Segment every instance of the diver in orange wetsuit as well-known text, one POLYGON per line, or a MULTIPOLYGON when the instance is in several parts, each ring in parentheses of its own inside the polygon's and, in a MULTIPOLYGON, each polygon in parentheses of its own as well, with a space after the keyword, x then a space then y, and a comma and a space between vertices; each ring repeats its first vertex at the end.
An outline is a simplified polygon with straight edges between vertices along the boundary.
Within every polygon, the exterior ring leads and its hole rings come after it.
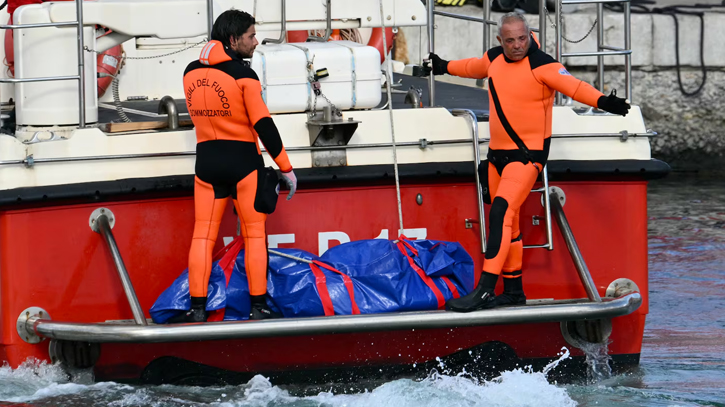
POLYGON ((197 322, 206 321, 207 286, 211 270, 212 254, 225 206, 231 195, 240 221, 245 247, 245 266, 248 277, 251 299, 250 319, 263 319, 275 316, 265 302, 268 260, 265 224, 267 215, 274 210, 279 187, 276 175, 265 168, 258 142, 259 138, 280 169, 284 180, 290 189, 288 201, 296 191, 297 181, 280 136, 262 97, 262 89, 257 75, 243 58, 251 58, 258 43, 252 15, 238 10, 228 10, 221 14, 214 23, 210 42, 203 47, 199 60, 190 63, 186 69, 183 80, 187 107, 195 128, 197 140, 194 195, 195 205, 195 225, 189 256, 189 288, 191 296, 191 309, 179 318, 183 322, 197 322))
POLYGON ((425 68, 428 72, 480 79, 489 77, 490 127, 488 181, 492 202, 489 214, 489 234, 481 278, 476 288, 467 296, 447 301, 447 309, 464 312, 501 306, 525 304, 526 299, 522 283, 523 244, 519 227, 519 210, 529 193, 548 158, 552 125, 552 109, 556 90, 582 103, 619 115, 627 115, 630 105, 626 100, 615 95, 606 96, 588 84, 573 77, 561 63, 539 49, 523 16, 515 12, 506 14, 500 19, 498 40, 501 46, 490 49, 480 58, 446 61, 434 54, 430 54, 430 62, 425 68), (504 293, 497 296, 493 292, 500 274, 504 277, 504 293))

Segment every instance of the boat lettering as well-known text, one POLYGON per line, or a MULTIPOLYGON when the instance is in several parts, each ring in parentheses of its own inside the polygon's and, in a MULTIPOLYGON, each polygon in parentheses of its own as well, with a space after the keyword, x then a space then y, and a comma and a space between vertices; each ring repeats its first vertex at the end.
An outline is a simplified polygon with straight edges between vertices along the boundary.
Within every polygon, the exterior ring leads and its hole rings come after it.
POLYGON ((227 110, 215 109, 190 109, 189 112, 191 116, 214 117, 231 117, 232 115, 231 110, 225 109, 227 110))
MULTIPOLYGON (((328 232, 318 232, 318 255, 321 255, 329 249, 331 241, 335 241, 340 244, 352 241, 347 233, 340 231, 330 231, 328 232)), ((268 234, 268 248, 277 248, 283 244, 294 244, 296 240, 294 232, 287 234, 268 234)), ((404 229, 402 234, 411 239, 427 239, 427 228, 412 228, 410 229, 404 229)), ((389 240, 389 229, 382 229, 380 233, 372 239, 378 239, 389 240)), ((222 238, 225 246, 231 243, 235 236, 226 236, 222 238)))

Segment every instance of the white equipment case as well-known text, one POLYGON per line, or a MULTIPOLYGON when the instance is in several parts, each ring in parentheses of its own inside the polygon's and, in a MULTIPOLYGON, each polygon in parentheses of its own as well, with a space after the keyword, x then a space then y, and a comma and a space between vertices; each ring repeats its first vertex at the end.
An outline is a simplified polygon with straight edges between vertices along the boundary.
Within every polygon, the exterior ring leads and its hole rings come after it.
MULTIPOLYGON (((329 42, 315 42, 259 45, 256 49, 252 61, 252 67, 258 75, 262 86, 263 97, 271 113, 292 113, 312 110, 315 105, 315 95, 310 80, 318 69, 327 69, 329 76, 319 80, 322 92, 339 110, 360 109, 367 109, 375 107, 381 102, 381 68, 379 51, 375 48, 348 41, 331 41, 329 42)), ((315 106, 318 111, 329 103, 320 95, 315 106)))

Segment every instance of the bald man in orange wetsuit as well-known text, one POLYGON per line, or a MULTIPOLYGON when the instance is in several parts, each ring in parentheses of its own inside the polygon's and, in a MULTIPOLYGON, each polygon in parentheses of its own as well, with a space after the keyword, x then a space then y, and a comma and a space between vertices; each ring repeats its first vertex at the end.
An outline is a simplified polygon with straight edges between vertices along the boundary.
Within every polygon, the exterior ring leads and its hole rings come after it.
POLYGON ((552 109, 556 90, 582 103, 619 115, 626 115, 630 107, 626 100, 613 94, 607 97, 590 85, 575 78, 557 61, 539 49, 523 16, 516 13, 509 13, 500 18, 498 38, 501 46, 490 49, 480 58, 446 61, 434 54, 430 54, 430 64, 425 68, 435 74, 445 74, 478 79, 489 78, 490 132, 488 179, 490 195, 493 199, 489 215, 489 234, 481 278, 478 285, 469 295, 446 302, 447 309, 463 312, 509 305, 526 304, 522 283, 523 244, 519 227, 519 210, 548 159, 552 122, 552 109), (504 277, 504 293, 497 296, 493 292, 500 274, 504 277))
POLYGON ((206 322, 207 287, 211 270, 212 254, 225 206, 231 195, 240 221, 245 247, 245 266, 249 282, 251 301, 250 319, 263 319, 275 316, 265 302, 268 260, 265 225, 267 214, 272 212, 278 191, 269 191, 279 186, 266 181, 264 163, 258 143, 259 138, 280 169, 284 180, 290 189, 287 199, 291 198, 296 189, 297 181, 277 129, 262 98, 262 89, 257 75, 243 58, 251 58, 257 44, 254 18, 247 13, 237 10, 228 10, 221 14, 213 25, 212 40, 203 47, 199 60, 189 63, 183 79, 188 110, 195 127, 197 139, 195 178, 195 225, 189 257, 189 286, 191 297, 191 309, 179 318, 180 322, 206 322))

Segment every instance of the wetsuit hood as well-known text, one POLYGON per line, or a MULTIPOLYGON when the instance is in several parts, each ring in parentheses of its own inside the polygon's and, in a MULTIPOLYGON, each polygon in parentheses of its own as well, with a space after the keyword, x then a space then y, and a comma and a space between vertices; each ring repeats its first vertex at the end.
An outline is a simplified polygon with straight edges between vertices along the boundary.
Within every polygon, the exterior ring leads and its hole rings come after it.
POLYGON ((205 65, 215 65, 232 60, 236 60, 246 65, 247 64, 237 53, 230 49, 226 49, 220 41, 212 40, 205 45, 202 49, 199 59, 200 62, 205 65))

